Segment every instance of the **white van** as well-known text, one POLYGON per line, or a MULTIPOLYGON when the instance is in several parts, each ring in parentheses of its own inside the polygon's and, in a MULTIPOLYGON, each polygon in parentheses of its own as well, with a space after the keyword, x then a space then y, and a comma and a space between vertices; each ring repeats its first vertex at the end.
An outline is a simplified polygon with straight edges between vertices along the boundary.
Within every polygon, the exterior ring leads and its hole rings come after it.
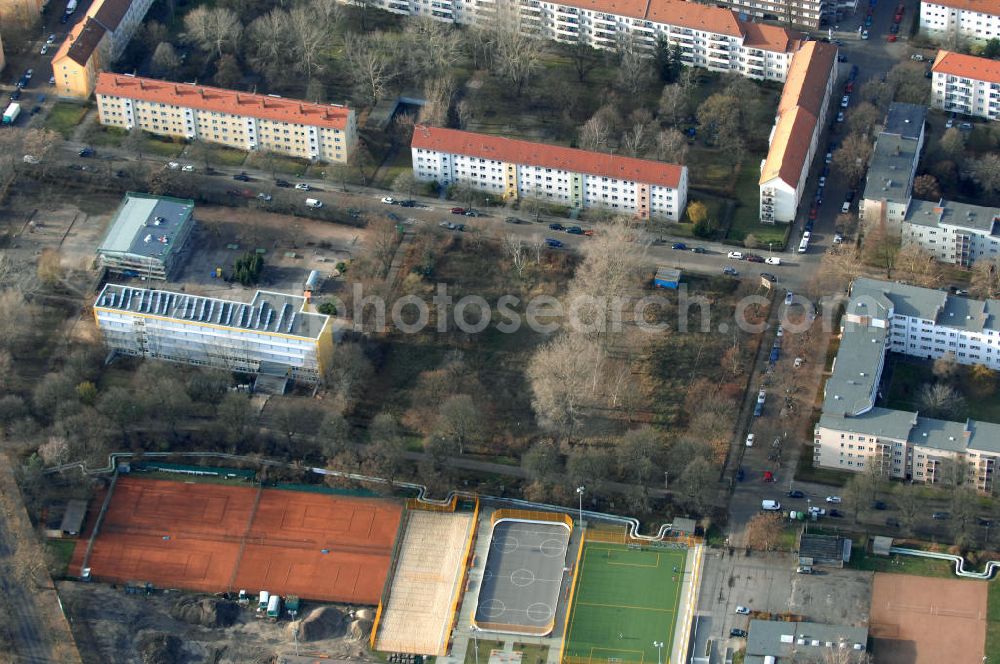
POLYGON ((762 500, 761 505, 761 509, 767 511, 777 511, 781 510, 781 505, 778 501, 772 500, 762 500))
POLYGON ((323 207, 323 202, 317 199, 312 198, 308 198, 304 200, 306 205, 312 208, 319 208, 323 207))
POLYGON ((841 212, 847 214, 850 210, 851 201, 845 201, 842 205, 841 212))
POLYGON ((800 242, 798 249, 798 253, 806 253, 808 248, 809 241, 809 237, 803 237, 800 242))
POLYGON ((259 592, 259 597, 258 601, 257 612, 258 617, 262 617, 266 611, 269 603, 270 597, 270 593, 264 589, 259 592))

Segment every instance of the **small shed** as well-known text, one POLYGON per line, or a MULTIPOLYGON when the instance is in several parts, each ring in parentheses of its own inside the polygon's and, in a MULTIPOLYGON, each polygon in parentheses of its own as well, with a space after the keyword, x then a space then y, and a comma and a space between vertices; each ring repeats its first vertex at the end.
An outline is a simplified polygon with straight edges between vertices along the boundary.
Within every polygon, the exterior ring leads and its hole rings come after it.
POLYGON ((74 537, 79 535, 81 531, 87 508, 87 501, 79 499, 72 499, 67 502, 65 511, 61 522, 60 529, 63 535, 74 537))
POLYGON ((660 288, 677 289, 681 279, 681 270, 679 269, 660 266, 657 270, 654 280, 654 286, 660 288))
POLYGON ((874 536, 872 543, 872 550, 874 555, 886 556, 890 556, 890 549, 892 545, 893 538, 882 536, 874 536))
POLYGON ((695 534, 697 523, 694 519, 681 517, 679 517, 674 519, 671 525, 671 529, 676 533, 691 536, 695 534))

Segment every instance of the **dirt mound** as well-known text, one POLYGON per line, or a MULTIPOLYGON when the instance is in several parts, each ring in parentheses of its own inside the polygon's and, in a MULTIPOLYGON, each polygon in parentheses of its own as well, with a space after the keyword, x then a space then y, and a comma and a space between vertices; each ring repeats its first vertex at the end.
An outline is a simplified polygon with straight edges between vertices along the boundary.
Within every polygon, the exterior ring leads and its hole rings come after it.
POLYGON ((174 635, 152 632, 143 632, 138 636, 137 647, 143 664, 179 664, 182 660, 182 641, 174 635))
POLYGON ((289 633, 293 633, 297 628, 299 641, 313 641, 336 637, 343 632, 344 624, 344 617, 342 613, 333 607, 321 607, 311 611, 306 617, 289 625, 289 633))
POLYGON ((236 603, 216 598, 196 597, 183 597, 175 603, 170 612, 171 616, 186 623, 208 627, 228 627, 235 623, 239 614, 239 607, 236 603))
POLYGON ((369 620, 353 620, 348 627, 352 638, 359 641, 368 639, 371 633, 373 622, 369 620))

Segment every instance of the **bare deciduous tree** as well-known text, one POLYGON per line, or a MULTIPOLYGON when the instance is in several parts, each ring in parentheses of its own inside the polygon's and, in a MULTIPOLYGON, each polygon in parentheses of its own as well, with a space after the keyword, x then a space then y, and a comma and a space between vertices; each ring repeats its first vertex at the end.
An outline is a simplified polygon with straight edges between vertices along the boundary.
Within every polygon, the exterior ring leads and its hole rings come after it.
POLYGON ((946 384, 940 383, 922 386, 918 398, 922 413, 931 417, 944 417, 952 419, 960 418, 965 408, 965 400, 958 391, 946 384))
POLYGON ((461 394, 448 397, 440 406, 436 428, 437 434, 453 441, 457 447, 458 453, 463 454, 467 444, 475 441, 482 437, 484 421, 482 412, 476 405, 471 396, 461 394))
POLYGON ((873 146, 870 138, 862 134, 852 132, 842 143, 832 156, 834 168, 844 174, 848 182, 852 186, 857 183, 867 170, 867 166, 872 154, 873 146))
POLYGON ((522 20, 517 5, 510 3, 499 3, 497 7, 495 20, 491 27, 489 40, 494 68, 497 74, 509 81, 513 87, 516 97, 520 97, 525 85, 541 64, 540 58, 544 48, 543 41, 535 36, 533 28, 522 20))
POLYGON ((970 284, 970 294, 981 299, 995 298, 1000 297, 1000 258, 993 258, 981 257, 973 263, 970 284))
POLYGON ((504 236, 503 243, 504 250, 511 262, 511 264, 519 277, 523 276, 523 272, 527 265, 527 250, 523 239, 519 236, 509 233, 504 236))
POLYGON ((773 512, 762 512, 752 517, 746 526, 746 546, 752 549, 766 551, 774 549, 778 544, 784 528, 784 524, 781 515, 773 512))
POLYGON ((168 42, 164 41, 158 44, 152 56, 151 65, 155 75, 162 78, 169 78, 174 76, 181 65, 181 61, 172 44, 168 42))
POLYGON ((687 113, 688 97, 687 91, 681 84, 671 84, 664 86, 659 102, 658 111, 661 119, 671 124, 675 124, 687 113))
POLYGON ((581 148, 585 150, 596 151, 606 151, 610 137, 610 130, 604 118, 596 114, 583 125, 580 131, 579 143, 581 148))
POLYGON ((582 421, 584 407, 595 397, 605 351, 595 343, 575 335, 563 334, 550 341, 535 352, 530 361, 527 372, 533 393, 532 404, 541 425, 571 436, 582 421))
POLYGON ((660 131, 657 137, 656 153, 658 161, 659 160, 682 165, 686 163, 689 147, 685 135, 677 129, 671 128, 660 131))
POLYGON ((647 87, 652 80, 653 68, 650 60, 631 36, 623 36, 618 39, 616 46, 616 51, 618 58, 617 81, 622 90, 631 95, 637 95, 647 87))
POLYGON ((224 49, 238 44, 243 30, 243 26, 237 14, 232 10, 222 7, 209 8, 205 6, 199 6, 184 16, 184 24, 189 39, 191 39, 205 51, 214 51, 218 58, 222 56, 224 49))
POLYGON ((395 41, 387 39, 379 32, 363 36, 348 32, 344 38, 344 48, 350 69, 349 74, 370 103, 375 104, 386 94, 388 86, 395 80, 397 70, 394 65, 395 59, 395 41))

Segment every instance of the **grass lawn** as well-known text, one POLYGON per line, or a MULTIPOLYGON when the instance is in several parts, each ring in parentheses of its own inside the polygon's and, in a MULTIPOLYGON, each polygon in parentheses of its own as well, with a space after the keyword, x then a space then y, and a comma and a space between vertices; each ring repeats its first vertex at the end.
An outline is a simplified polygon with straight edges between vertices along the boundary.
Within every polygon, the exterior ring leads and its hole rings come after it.
POLYGON ((72 557, 77 541, 66 539, 50 539, 46 541, 46 546, 52 556, 52 561, 50 572, 54 578, 60 578, 64 576, 72 557))
POLYGON ((86 136, 86 142, 92 146, 112 146, 116 147, 120 145, 127 132, 123 129, 118 127, 106 127, 95 124, 89 127, 86 136))
POLYGON ((847 564, 850 568, 867 571, 890 573, 898 573, 939 578, 945 578, 952 579, 957 578, 954 574, 953 564, 946 561, 909 556, 900 556, 894 555, 886 557, 868 554, 862 546, 856 546, 852 552, 851 561, 847 564))
POLYGON ((144 142, 143 149, 144 152, 166 157, 175 157, 179 156, 185 147, 183 143, 175 143, 171 141, 161 140, 147 136, 144 142))
POLYGON ((247 152, 223 146, 214 146, 207 149, 209 153, 208 162, 225 167, 240 166, 247 160, 247 152))
POLYGON ((1000 580, 995 579, 989 582, 988 595, 985 653, 987 661, 1000 661, 1000 580))
POLYGON ((759 188, 758 184, 759 168, 750 163, 742 167, 734 188, 734 196, 738 202, 727 235, 728 240, 741 243, 747 235, 753 234, 766 249, 768 241, 774 243, 773 250, 780 250, 784 248, 789 226, 785 224, 760 224, 759 219, 759 209, 758 204, 759 188))
POLYGON ((88 106, 67 102, 56 102, 46 118, 44 124, 45 128, 60 133, 65 139, 69 139, 73 131, 82 120, 88 110, 88 106))
POLYGON ((522 664, 545 664, 548 656, 549 647, 544 645, 525 643, 514 642, 512 650, 522 652, 522 664))
POLYGON ((483 639, 469 639, 464 664, 487 664, 489 660, 490 651, 494 649, 502 650, 504 642, 495 640, 483 639))
MULTIPOLYGON (((891 375, 884 407, 910 411, 919 411, 919 391, 922 385, 935 382, 930 362, 918 362, 895 356, 891 361, 891 375)), ((955 387, 965 396, 966 408, 964 415, 970 418, 992 422, 1000 422, 1000 390, 988 397, 969 394, 965 380, 955 380, 955 387)))
POLYGON ((627 545, 588 541, 584 548, 577 575, 575 593, 565 640, 565 656, 596 663, 616 659, 622 662, 646 663, 657 661, 658 653, 653 641, 663 641, 665 652, 670 653, 679 604, 682 575, 675 573, 673 569, 683 569, 687 553, 682 550, 646 548, 642 550, 629 549, 627 545))
POLYGON ((378 171, 376 180, 373 183, 374 186, 391 189, 395 180, 400 174, 412 171, 411 158, 411 152, 402 145, 393 158, 385 163, 378 171))

